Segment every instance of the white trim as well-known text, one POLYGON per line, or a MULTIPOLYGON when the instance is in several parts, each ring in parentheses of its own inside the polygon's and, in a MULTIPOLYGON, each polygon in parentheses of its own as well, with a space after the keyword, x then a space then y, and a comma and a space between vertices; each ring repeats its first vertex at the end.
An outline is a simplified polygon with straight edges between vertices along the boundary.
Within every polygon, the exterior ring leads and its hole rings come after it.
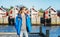
POLYGON ((0 34, 18 34, 15 32, 0 32, 0 34))

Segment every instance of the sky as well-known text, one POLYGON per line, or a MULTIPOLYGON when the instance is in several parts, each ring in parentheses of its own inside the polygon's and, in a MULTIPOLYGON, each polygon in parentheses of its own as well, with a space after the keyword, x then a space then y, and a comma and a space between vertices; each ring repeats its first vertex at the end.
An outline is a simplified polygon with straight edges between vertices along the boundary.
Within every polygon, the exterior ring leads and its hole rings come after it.
POLYGON ((60 0, 0 0, 0 6, 7 7, 5 8, 10 8, 10 6, 13 6, 20 5, 18 6, 22 5, 26 6, 28 9, 33 7, 33 5, 35 9, 38 10, 41 8, 44 10, 48 8, 50 6, 51 6, 57 10, 60 10, 60 0))

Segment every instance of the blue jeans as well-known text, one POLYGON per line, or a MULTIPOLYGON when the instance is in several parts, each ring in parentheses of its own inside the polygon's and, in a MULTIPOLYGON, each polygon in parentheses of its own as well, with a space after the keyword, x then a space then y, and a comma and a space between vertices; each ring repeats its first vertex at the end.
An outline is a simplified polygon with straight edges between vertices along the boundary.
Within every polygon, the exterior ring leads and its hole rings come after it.
POLYGON ((25 30, 21 30, 20 37, 24 37, 23 36, 24 33, 25 37, 28 37, 28 32, 25 30))

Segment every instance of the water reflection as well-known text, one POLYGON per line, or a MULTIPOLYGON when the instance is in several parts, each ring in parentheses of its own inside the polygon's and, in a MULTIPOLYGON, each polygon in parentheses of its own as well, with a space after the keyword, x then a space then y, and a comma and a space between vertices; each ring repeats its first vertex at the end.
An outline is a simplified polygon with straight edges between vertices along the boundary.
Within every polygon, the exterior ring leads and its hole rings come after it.
MULTIPOLYGON (((60 34, 60 26, 42 26, 42 31, 45 35, 46 34, 46 30, 49 30, 49 36, 52 37, 58 37, 60 34)), ((0 32, 16 32, 16 30, 15 30, 14 26, 1 26, 0 24, 0 32)), ((31 34, 32 33, 40 33, 40 26, 32 26, 31 34)))

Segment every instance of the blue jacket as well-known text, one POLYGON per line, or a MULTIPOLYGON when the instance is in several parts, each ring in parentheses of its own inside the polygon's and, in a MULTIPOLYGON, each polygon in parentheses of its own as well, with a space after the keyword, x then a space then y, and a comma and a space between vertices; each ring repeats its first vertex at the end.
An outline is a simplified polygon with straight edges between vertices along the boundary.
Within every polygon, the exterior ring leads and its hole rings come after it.
MULTIPOLYGON (((15 22, 15 26, 17 33, 17 35, 21 35, 20 34, 22 23, 22 18, 20 14, 19 13, 16 17, 15 22)), ((26 18, 26 27, 28 32, 32 31, 31 30, 31 20, 29 15, 25 14, 26 18)))

